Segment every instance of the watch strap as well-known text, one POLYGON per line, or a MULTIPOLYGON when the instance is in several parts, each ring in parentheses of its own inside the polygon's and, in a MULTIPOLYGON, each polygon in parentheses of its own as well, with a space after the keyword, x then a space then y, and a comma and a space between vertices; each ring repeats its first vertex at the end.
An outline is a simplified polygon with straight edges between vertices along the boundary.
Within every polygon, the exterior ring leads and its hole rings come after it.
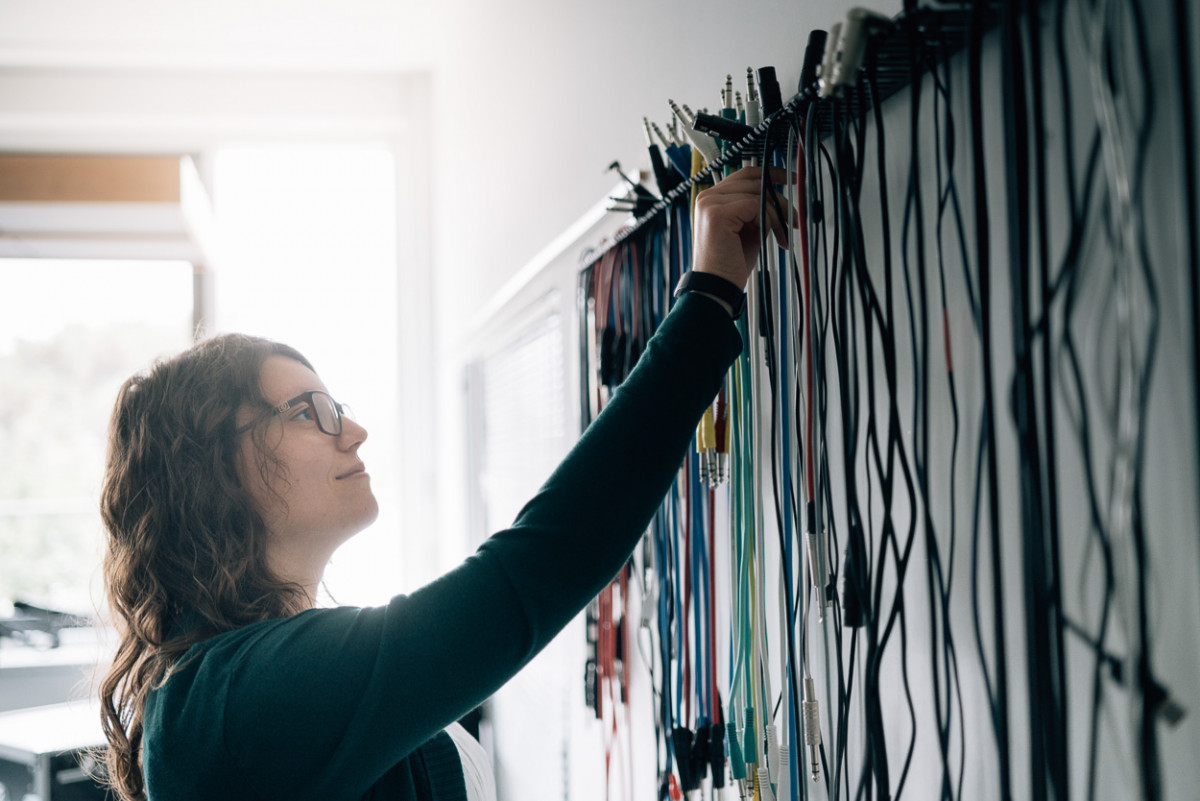
POLYGON ((688 271, 683 274, 674 291, 674 297, 678 298, 688 292, 699 292, 719 298, 730 306, 732 316, 736 319, 741 316, 745 306, 745 292, 734 283, 715 274, 692 271, 688 271))

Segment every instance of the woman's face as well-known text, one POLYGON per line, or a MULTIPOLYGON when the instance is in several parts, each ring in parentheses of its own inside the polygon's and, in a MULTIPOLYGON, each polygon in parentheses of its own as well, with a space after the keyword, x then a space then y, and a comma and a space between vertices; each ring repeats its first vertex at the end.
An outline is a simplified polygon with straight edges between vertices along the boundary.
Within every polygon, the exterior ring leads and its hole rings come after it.
MULTIPOLYGON (((288 563, 318 560, 322 566, 336 547, 375 520, 379 509, 357 449, 367 437, 366 429, 344 416, 341 434, 333 437, 321 431, 307 403, 300 402, 281 414, 271 415, 264 437, 269 454, 279 465, 278 471, 269 463, 264 477, 260 458, 252 436, 242 436, 240 472, 271 534, 270 550, 285 552, 288 563)), ((266 358, 260 374, 263 397, 273 405, 282 404, 305 392, 327 389, 315 373, 301 363, 279 354, 266 358)), ((244 407, 238 414, 238 426, 249 423, 263 412, 244 407)))

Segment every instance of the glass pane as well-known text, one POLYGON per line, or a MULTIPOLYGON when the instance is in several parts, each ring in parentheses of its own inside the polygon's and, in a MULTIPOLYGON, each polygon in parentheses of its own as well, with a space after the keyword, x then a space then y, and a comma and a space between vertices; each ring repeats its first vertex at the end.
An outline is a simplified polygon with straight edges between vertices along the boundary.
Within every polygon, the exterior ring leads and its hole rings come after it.
POLYGON ((9 613, 12 601, 23 600, 73 613, 94 614, 102 596, 101 562, 103 535, 98 512, 98 493, 102 477, 107 424, 117 389, 124 380, 157 357, 177 352, 192 343, 192 267, 184 262, 137 262, 0 259, 0 370, 0 500, 0 617, 9 613))

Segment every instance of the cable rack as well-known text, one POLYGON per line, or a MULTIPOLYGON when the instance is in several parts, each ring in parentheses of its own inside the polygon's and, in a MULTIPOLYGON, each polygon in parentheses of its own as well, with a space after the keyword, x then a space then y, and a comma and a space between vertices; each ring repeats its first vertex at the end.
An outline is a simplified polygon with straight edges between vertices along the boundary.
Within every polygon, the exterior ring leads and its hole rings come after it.
MULTIPOLYGON (((935 62, 951 57, 967 45, 971 29, 973 12, 967 5, 947 8, 920 8, 900 13, 872 36, 862 71, 871 76, 871 85, 880 104, 925 74, 928 60, 914 61, 914 55, 919 51, 935 62)), ((689 195, 694 186, 711 182, 712 176, 731 164, 739 167, 744 158, 761 158, 774 126, 792 122, 807 113, 811 104, 816 103, 814 115, 820 138, 832 136, 836 115, 848 113, 859 119, 869 112, 871 98, 861 82, 845 89, 840 97, 819 97, 819 84, 815 81, 802 89, 741 140, 727 147, 726 152, 662 197, 653 207, 615 235, 605 246, 587 251, 579 269, 584 272, 597 263, 612 249, 636 234, 647 224, 682 198, 689 195)), ((985 30, 997 23, 999 3, 990 3, 983 12, 981 22, 985 30)))

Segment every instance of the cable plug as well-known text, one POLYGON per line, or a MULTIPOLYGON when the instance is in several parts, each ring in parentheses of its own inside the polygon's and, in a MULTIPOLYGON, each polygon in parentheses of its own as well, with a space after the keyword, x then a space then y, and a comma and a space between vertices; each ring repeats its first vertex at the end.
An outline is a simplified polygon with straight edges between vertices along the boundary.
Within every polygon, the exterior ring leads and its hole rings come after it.
MULTIPOLYGON (((743 741, 742 745, 743 753, 743 757, 748 767, 758 762, 758 742, 753 707, 746 707, 745 712, 746 725, 743 731, 743 741)), ((751 772, 747 770, 748 775, 751 772)))
POLYGON ((649 118, 643 117, 647 141, 647 146, 654 175, 658 190, 661 195, 666 195, 681 183, 682 179, 679 175, 668 168, 661 151, 654 138, 649 118))
POLYGON ((653 572, 652 552, 653 548, 648 547, 644 549, 645 559, 644 564, 648 565, 645 571, 646 575, 643 582, 644 594, 641 604, 639 625, 640 629, 650 629, 658 610, 659 583, 653 572))
POLYGON ((759 93, 761 94, 762 114, 765 119, 781 109, 783 104, 780 87, 776 75, 774 67, 769 66, 759 68, 757 72, 759 93))
MULTIPOLYGON (((595 714, 598 710, 598 702, 599 696, 598 684, 599 684, 597 663, 594 658, 589 657, 585 664, 584 676, 585 686, 585 705, 595 714)), ((598 713, 595 717, 599 718, 598 713)))
POLYGON ((696 440, 697 452, 701 458, 702 480, 710 484, 715 484, 713 471, 714 463, 709 457, 714 454, 716 447, 716 438, 713 405, 707 406, 697 427, 696 440))
MULTIPOLYGON (((1141 682, 1147 705, 1169 725, 1176 726, 1186 715, 1187 710, 1175 699, 1166 687, 1152 676, 1148 675, 1141 682)), ((1127 687, 1131 684, 1127 679, 1124 662, 1101 649, 1101 657, 1109 669, 1109 673, 1116 682, 1127 687)), ((1069 626, 1082 636, 1087 636, 1074 625, 1068 622, 1069 626)), ((1088 643, 1099 650, 1099 645, 1089 639, 1088 643)))
MULTIPOLYGON (((695 119, 697 113, 708 114, 708 108, 701 108, 698 112, 694 112, 685 102, 682 106, 683 119, 690 120, 692 125, 689 129, 685 127, 684 132, 693 143, 694 146, 696 142, 696 137, 698 133, 695 128, 695 119)), ((719 156, 721 150, 720 143, 708 137, 719 156)), ((705 162, 709 162, 713 159, 709 159, 702 148, 701 152, 705 157, 705 162)))
POLYGON ((736 724, 734 721, 729 721, 726 725, 727 740, 728 744, 730 765, 732 776, 735 781, 740 781, 744 779, 746 774, 742 751, 740 747, 736 724))
POLYGON ((829 63, 829 48, 826 46, 826 61, 829 65, 829 70, 823 76, 829 79, 827 84, 823 79, 821 87, 821 96, 826 97, 856 85, 859 71, 862 67, 869 39, 878 31, 887 28, 893 27, 894 23, 886 16, 862 7, 856 7, 848 13, 845 22, 841 25, 832 61, 829 63))
MULTIPOLYGON (((676 187, 684 180, 690 176, 689 172, 691 159, 690 152, 686 152, 684 148, 675 140, 673 128, 675 121, 673 117, 668 125, 668 130, 673 134, 669 138, 656 123, 651 122, 650 127, 654 133, 662 142, 668 164, 679 177, 671 179, 674 185, 672 188, 676 187)), ((660 184, 660 189, 665 194, 671 190, 664 189, 660 184)))
POLYGON ((701 113, 696 115, 693 125, 693 129, 721 140, 729 144, 735 144, 741 141, 753 133, 754 129, 750 126, 726 117, 701 113))
POLYGON ((785 742, 779 755, 779 767, 778 778, 776 788, 776 794, 778 798, 788 801, 792 798, 791 790, 790 757, 790 746, 785 742))
POLYGON ((685 727, 676 727, 672 732, 671 738, 681 789, 685 794, 698 787, 698 782, 694 774, 693 739, 692 732, 685 727))
POLYGON ((825 50, 828 35, 826 31, 817 29, 810 32, 804 56, 803 65, 800 76, 798 91, 802 93, 814 87, 825 50))
POLYGON ((675 145, 682 147, 687 145, 687 141, 679 132, 678 119, 674 116, 672 116, 667 125, 669 133, 675 145))
POLYGON ((692 762, 692 773, 695 784, 694 789, 698 789, 708 774, 710 745, 709 740, 709 726, 701 720, 694 735, 691 752, 692 762))
POLYGON ((815 686, 812 677, 805 677, 804 682, 804 698, 802 706, 803 725, 806 745, 809 751, 810 775, 814 783, 820 780, 820 746, 822 742, 819 712, 819 704, 815 697, 815 686))
POLYGON ((608 171, 615 171, 624 181, 630 185, 633 196, 633 212, 635 216, 640 217, 649 212, 660 199, 640 183, 635 181, 625 174, 618 161, 613 161, 608 167, 608 171))
POLYGON ((684 133, 691 142, 693 147, 703 155, 706 162, 710 163, 719 158, 720 153, 719 148, 714 140, 707 135, 694 129, 694 116, 686 106, 681 107, 672 100, 668 101, 672 111, 682 124, 684 133))
POLYGON ((817 71, 818 85, 818 95, 823 98, 832 96, 834 92, 834 70, 839 57, 839 45, 843 24, 839 22, 831 26, 826 38, 824 50, 821 63, 817 71))
POLYGON ((690 146, 682 146, 673 144, 667 148, 666 154, 667 160, 669 165, 679 177, 677 186, 690 177, 691 154, 691 150, 690 146))
POLYGON ((846 547, 844 566, 842 602, 843 608, 843 624, 848 627, 857 628, 862 626, 869 615, 870 596, 869 591, 868 561, 865 540, 859 520, 852 519, 846 547))
POLYGON ((778 764, 780 751, 778 741, 776 728, 773 723, 766 724, 766 748, 768 772, 771 784, 776 784, 778 780, 779 765, 778 764))
POLYGON ((823 554, 822 533, 809 529, 806 533, 806 540, 810 569, 810 579, 817 592, 818 602, 817 607, 819 621, 824 622, 825 610, 829 603, 828 593, 829 575, 828 563, 823 554))
POLYGON ((708 761, 712 776, 713 788, 720 789, 725 787, 725 768, 726 764, 725 747, 725 727, 718 723, 714 723, 709 728, 708 751, 708 761))
POLYGON ((760 767, 757 772, 758 786, 758 796, 761 801, 775 801, 775 795, 770 777, 768 768, 764 767, 760 767))

